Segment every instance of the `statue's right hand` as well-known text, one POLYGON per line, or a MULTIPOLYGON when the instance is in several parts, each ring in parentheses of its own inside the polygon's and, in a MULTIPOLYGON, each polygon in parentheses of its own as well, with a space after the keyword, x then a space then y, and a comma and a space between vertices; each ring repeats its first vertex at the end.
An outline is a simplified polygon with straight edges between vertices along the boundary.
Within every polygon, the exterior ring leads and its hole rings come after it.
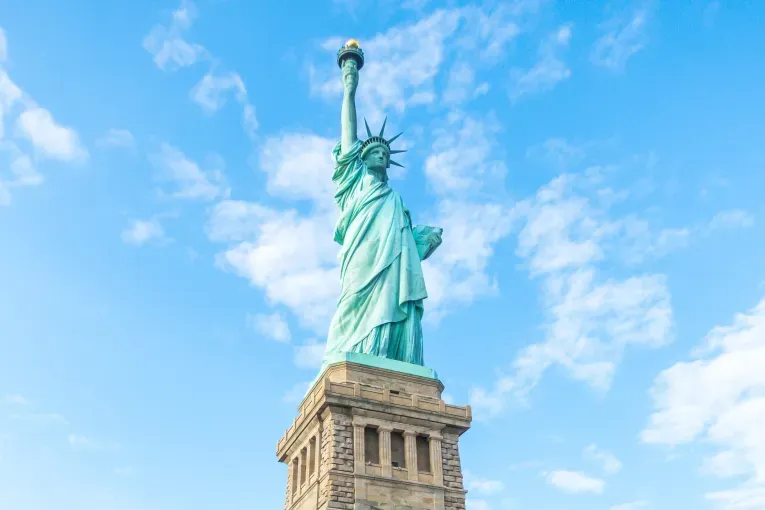
POLYGON ((352 58, 349 58, 344 61, 342 71, 344 88, 347 93, 354 94, 356 91, 358 84, 358 70, 356 61, 352 58))

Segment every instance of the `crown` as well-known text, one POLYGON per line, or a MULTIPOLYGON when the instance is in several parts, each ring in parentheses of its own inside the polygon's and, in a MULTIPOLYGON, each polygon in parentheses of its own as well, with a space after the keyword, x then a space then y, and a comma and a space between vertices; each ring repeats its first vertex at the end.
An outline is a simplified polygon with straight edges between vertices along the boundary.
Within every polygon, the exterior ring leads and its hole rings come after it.
MULTIPOLYGON (((398 138, 403 132, 399 133, 387 141, 384 137, 384 131, 387 120, 387 116, 382 125, 379 135, 373 135, 365 118, 364 121, 368 138, 363 143, 361 149, 361 157, 363 158, 366 152, 377 146, 384 146, 390 155, 407 152, 406 150, 391 150, 390 144, 398 138)), ((389 160, 389 163, 395 166, 402 167, 404 166, 392 160, 389 160)))

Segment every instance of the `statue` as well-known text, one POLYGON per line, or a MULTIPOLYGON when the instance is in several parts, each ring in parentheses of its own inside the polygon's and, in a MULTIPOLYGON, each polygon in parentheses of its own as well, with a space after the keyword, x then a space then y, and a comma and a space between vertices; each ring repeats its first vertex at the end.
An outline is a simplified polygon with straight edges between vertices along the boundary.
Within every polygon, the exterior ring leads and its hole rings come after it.
POLYGON ((341 294, 330 326, 324 360, 343 353, 357 353, 381 357, 423 366, 423 345, 421 321, 423 313, 423 301, 427 296, 421 261, 429 257, 441 243, 442 228, 413 226, 410 213, 399 194, 388 185, 387 169, 392 165, 402 166, 389 158, 403 150, 391 150, 390 146, 402 133, 386 140, 384 136, 385 120, 378 135, 373 135, 365 119, 367 138, 364 142, 357 139, 357 121, 355 99, 360 70, 365 62, 357 41, 350 39, 338 53, 338 64, 341 68, 344 91, 341 116, 341 140, 334 148, 332 154, 335 165, 332 179, 336 186, 335 200, 340 209, 340 215, 335 228, 334 239, 340 246, 341 294))

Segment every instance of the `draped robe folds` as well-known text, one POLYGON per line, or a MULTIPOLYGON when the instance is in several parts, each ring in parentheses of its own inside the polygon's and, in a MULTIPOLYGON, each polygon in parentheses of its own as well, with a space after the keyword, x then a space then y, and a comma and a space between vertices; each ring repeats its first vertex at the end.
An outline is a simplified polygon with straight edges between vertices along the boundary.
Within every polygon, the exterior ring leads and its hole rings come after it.
POLYGON ((329 330, 325 359, 335 354, 350 352, 374 355, 423 366, 423 349, 421 320, 423 312, 423 301, 427 296, 420 258, 413 234, 410 216, 400 195, 368 170, 360 155, 361 142, 357 141, 347 153, 341 154, 340 142, 335 147, 332 153, 335 164, 333 180, 336 186, 335 200, 341 210, 333 239, 342 246, 339 255, 341 278, 341 295, 329 330))

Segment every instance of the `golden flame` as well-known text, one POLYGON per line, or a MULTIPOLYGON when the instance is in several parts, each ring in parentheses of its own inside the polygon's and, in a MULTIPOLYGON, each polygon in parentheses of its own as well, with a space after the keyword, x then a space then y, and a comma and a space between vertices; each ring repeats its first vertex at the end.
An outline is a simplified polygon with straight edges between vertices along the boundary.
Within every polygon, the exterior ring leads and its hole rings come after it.
POLYGON ((345 43, 345 47, 348 48, 359 48, 359 42, 355 39, 350 39, 345 43))

